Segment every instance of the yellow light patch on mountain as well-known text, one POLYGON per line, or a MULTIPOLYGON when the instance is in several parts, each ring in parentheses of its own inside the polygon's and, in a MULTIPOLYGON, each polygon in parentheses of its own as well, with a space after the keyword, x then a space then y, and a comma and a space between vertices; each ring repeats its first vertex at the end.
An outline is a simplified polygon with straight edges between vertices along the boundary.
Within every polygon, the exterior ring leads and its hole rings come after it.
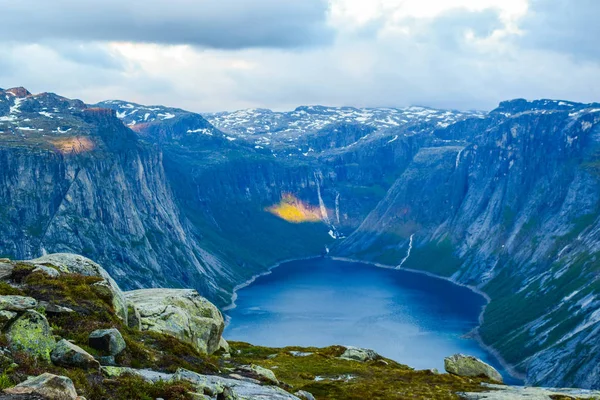
POLYGON ((267 211, 288 222, 295 223, 314 222, 318 222, 322 220, 319 208, 308 205, 290 194, 284 194, 280 202, 266 209, 267 211))
POLYGON ((90 139, 86 137, 72 137, 70 138, 63 138, 52 141, 52 144, 63 154, 78 154, 90 151, 95 148, 95 143, 90 139))

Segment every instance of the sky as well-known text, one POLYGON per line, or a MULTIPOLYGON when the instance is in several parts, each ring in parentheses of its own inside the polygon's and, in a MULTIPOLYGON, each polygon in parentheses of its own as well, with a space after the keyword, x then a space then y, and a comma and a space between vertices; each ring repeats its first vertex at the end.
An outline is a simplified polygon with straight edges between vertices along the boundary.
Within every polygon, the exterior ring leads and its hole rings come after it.
POLYGON ((550 98, 586 102, 600 101, 600 23, 600 0, 167 0, 105 0, 98 2, 75 0, 0 0, 3 21, 0 27, 0 87, 24 86, 34 93, 48 91, 91 103, 109 99, 121 99, 144 104, 161 104, 203 113, 250 108, 292 109, 300 105, 317 105, 371 107, 400 107, 416 105, 455 109, 493 109, 500 101, 516 98, 550 98))

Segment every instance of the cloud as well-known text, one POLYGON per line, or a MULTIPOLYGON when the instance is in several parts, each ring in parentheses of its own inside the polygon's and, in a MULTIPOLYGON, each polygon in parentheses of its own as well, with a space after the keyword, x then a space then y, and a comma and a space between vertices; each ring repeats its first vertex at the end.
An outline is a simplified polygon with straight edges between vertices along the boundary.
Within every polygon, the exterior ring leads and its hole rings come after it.
POLYGON ((217 1, 211 0, 104 0, 91 3, 79 0, 0 0, 3 21, 0 25, 0 36, 4 41, 37 42, 49 39, 84 41, 115 41, 172 44, 187 44, 210 48, 235 49, 254 47, 281 48, 302 47, 330 43, 334 33, 327 24, 328 4, 326 0, 221 0, 217 1))
MULTIPOLYGON (((228 41, 246 31, 252 39, 236 40, 237 46, 218 45, 212 38, 212 48, 184 38, 176 32, 166 32, 167 39, 135 40, 140 33, 115 27, 114 37, 130 37, 115 42, 97 33, 106 19, 103 14, 117 3, 113 0, 98 4, 98 25, 74 40, 73 24, 66 16, 81 16, 76 6, 71 14, 62 16, 68 28, 49 26, 32 33, 34 21, 44 15, 46 20, 55 14, 43 7, 28 19, 29 27, 0 37, 0 87, 23 85, 34 91, 51 91, 92 102, 117 98, 147 104, 164 104, 201 112, 229 110, 253 107, 288 109, 307 104, 402 107, 414 104, 457 109, 492 109, 501 101, 513 98, 554 98, 590 102, 600 99, 600 64, 593 54, 596 49, 578 42, 598 28, 587 25, 585 12, 578 10, 566 16, 568 8, 555 12, 540 0, 535 0, 527 12, 527 0, 371 0, 331 0, 338 6, 346 1, 353 7, 329 9, 328 19, 322 20, 327 7, 322 4, 318 12, 311 1, 297 5, 314 11, 313 25, 329 33, 311 41, 304 37, 295 45, 275 46, 273 41, 259 40, 261 32, 279 30, 280 22, 264 27, 257 23, 239 27, 232 21, 247 20, 248 9, 230 11, 238 16, 222 16, 220 32, 230 31, 228 41), (552 29, 548 24, 557 26, 556 40, 545 40, 552 29), (581 31, 571 38, 567 32, 570 28, 581 31)), ((128 2, 112 22, 122 19, 135 25, 134 10, 149 31, 158 23, 173 24, 180 18, 184 27, 190 18, 181 15, 181 9, 167 10, 163 1, 151 0, 142 8, 139 1, 128 2), (165 13, 163 21, 155 14, 161 12, 165 13)), ((257 3, 256 14, 267 15, 264 1, 257 3)), ((272 15, 288 15, 272 1, 272 15)), ((67 0, 57 0, 53 5, 65 5, 67 0)), ((277 1, 293 7, 295 1, 277 1)), ((587 0, 569 0, 582 6, 587 0)), ((31 3, 32 0, 22 0, 11 4, 31 3)), ((217 19, 214 12, 204 20, 217 19)), ((233 0, 223 0, 223 4, 233 4, 233 0)), ((567 6, 559 0, 550 2, 567 6)), ((299 21, 307 18, 290 16, 299 21)))
POLYGON ((583 61, 600 61, 600 47, 597 42, 600 37, 600 25, 597 18, 600 14, 600 1, 596 0, 531 0, 530 11, 521 22, 521 28, 525 31, 520 44, 537 49, 544 49, 564 53, 583 61))

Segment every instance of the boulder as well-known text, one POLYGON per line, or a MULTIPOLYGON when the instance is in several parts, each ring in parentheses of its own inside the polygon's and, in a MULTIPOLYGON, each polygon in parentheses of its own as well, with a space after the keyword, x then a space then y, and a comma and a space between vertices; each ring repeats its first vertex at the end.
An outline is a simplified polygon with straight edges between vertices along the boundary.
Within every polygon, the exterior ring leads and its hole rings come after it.
POLYGON ((141 327, 143 331, 152 331, 170 335, 190 344, 203 353, 212 354, 218 349, 224 326, 224 320, 219 310, 211 303, 199 295, 197 291, 188 289, 144 289, 124 293, 127 299, 136 305, 139 311, 141 320, 141 327))
POLYGON ((115 356, 122 352, 126 347, 126 343, 121 334, 117 329, 111 328, 113 329, 102 329, 92 332, 89 336, 88 342, 89 346, 112 356, 115 356))
POLYGON ((350 360, 358 361, 360 362, 373 361, 381 358, 382 357, 373 350, 353 347, 348 347, 345 351, 339 358, 350 360))
POLYGON ((310 393, 303 390, 302 390, 295 392, 294 395, 303 400, 316 400, 314 396, 310 393))
POLYGON ((6 331, 9 347, 13 352, 22 351, 39 358, 50 361, 50 353, 54 348, 56 343, 47 320, 44 316, 33 310, 28 310, 11 324, 6 331))
POLYGON ((113 306, 117 315, 127 323, 127 304, 123 293, 117 284, 113 279, 100 265, 89 259, 79 255, 64 253, 57 253, 44 256, 30 261, 33 265, 52 267, 63 273, 75 273, 87 276, 96 276, 104 280, 95 284, 98 286, 105 287, 112 298, 113 306))
POLYGON ((127 302, 128 310, 128 326, 133 329, 137 330, 141 330, 141 317, 138 309, 136 305, 129 301, 127 302))
POLYGON ((17 395, 38 395, 50 400, 77 400, 77 394, 73 382, 67 377, 54 375, 49 373, 45 373, 36 377, 32 377, 14 387, 5 390, 5 393, 17 395))
POLYGON ((466 377, 486 377, 494 381, 499 382, 503 381, 502 377, 496 369, 475 357, 461 354, 457 354, 450 357, 445 358, 444 363, 445 370, 449 373, 454 375, 466 377))
POLYGON ((98 370, 100 366, 99 362, 94 359, 94 357, 78 346, 64 339, 61 339, 51 353, 51 360, 56 365, 68 367, 75 367, 85 369, 85 370, 92 369, 98 370))
POLYGON ((8 295, 6 296, 0 296, 0 310, 20 312, 36 308, 38 303, 34 298, 23 296, 8 295))
POLYGON ((1 311, 0 312, 0 330, 3 330, 18 314, 15 312, 3 310, 1 311))

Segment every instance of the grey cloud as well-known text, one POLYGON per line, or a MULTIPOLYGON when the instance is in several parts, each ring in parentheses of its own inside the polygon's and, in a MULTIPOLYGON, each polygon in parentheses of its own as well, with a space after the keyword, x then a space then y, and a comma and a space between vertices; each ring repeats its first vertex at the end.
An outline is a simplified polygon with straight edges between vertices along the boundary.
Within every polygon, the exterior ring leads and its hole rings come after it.
POLYGON ((475 36, 479 38, 487 37, 492 34, 494 30, 501 29, 503 25, 499 18, 499 14, 497 10, 488 9, 480 12, 472 12, 459 9, 448 11, 440 15, 427 27, 425 40, 435 40, 436 44, 446 49, 461 47, 465 40, 465 34, 468 30, 472 31, 475 36))
POLYGON ((600 47, 597 42, 600 37, 600 25, 597 20, 600 15, 600 1, 596 0, 531 0, 529 13, 521 22, 521 27, 525 32, 520 44, 534 49, 545 49, 568 54, 580 60, 595 61, 600 61, 600 47))
POLYGON ((124 66, 124 61, 107 51, 105 47, 96 43, 83 43, 67 41, 61 41, 59 42, 49 42, 45 43, 61 56, 64 59, 78 64, 87 65, 95 68, 119 70, 123 70, 124 66))
POLYGON ((105 41, 127 41, 166 44, 187 44, 211 48, 234 49, 254 47, 280 48, 309 46, 330 43, 333 39, 333 32, 327 25, 328 2, 324 0, 172 0, 167 2, 162 0, 107 0, 92 2, 77 0, 0 0, 3 21, 0 25, 0 36, 5 40, 21 42, 55 39, 105 41))

